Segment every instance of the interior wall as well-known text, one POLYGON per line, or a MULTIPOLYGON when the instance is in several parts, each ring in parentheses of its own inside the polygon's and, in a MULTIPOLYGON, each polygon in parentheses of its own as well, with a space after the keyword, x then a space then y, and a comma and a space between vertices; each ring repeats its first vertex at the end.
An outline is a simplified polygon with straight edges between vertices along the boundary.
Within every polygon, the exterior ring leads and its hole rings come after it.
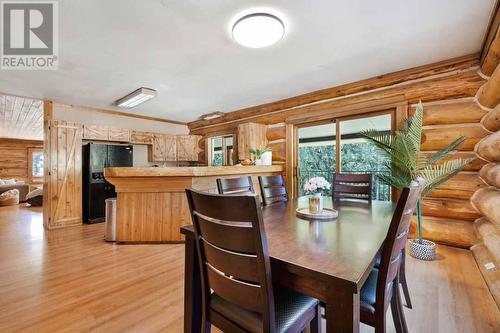
POLYGON ((43 149, 43 141, 22 140, 14 139, 0 139, 0 179, 9 179, 14 178, 17 180, 22 180, 29 184, 28 163, 29 160, 28 155, 28 148, 36 148, 43 149))
MULTIPOLYGON (((53 119, 69 121, 79 123, 85 125, 104 125, 130 129, 132 130, 157 133, 174 134, 188 134, 188 129, 186 125, 158 121, 125 116, 114 114, 92 108, 59 103, 53 103, 53 119)), ((154 163, 148 161, 148 145, 134 145, 134 157, 133 164, 137 167, 146 167, 156 165, 163 165, 168 166, 175 165, 175 162, 154 163)))
MULTIPOLYGON (((461 134, 468 138, 452 156, 459 157, 476 157, 473 146, 488 134, 479 123, 484 113, 475 103, 475 94, 485 81, 478 73, 479 60, 477 56, 474 61, 468 61, 466 65, 448 63, 440 67, 434 65, 414 71, 409 70, 395 75, 365 80, 371 84, 364 87, 362 82, 351 84, 363 92, 351 93, 351 85, 326 89, 323 95, 336 94, 340 97, 317 100, 313 103, 286 108, 295 102, 292 97, 284 102, 269 103, 259 107, 250 108, 253 115, 248 115, 246 111, 226 114, 225 118, 231 120, 215 124, 195 122, 190 124, 192 134, 199 134, 208 137, 218 133, 234 132, 238 124, 248 122, 268 124, 267 138, 273 151, 273 162, 284 162, 287 166, 287 173, 293 174, 291 167, 293 158, 289 153, 286 130, 287 124, 305 122, 348 115, 353 110, 360 110, 376 103, 385 103, 384 101, 399 100, 407 105, 406 112, 413 112, 415 103, 421 100, 425 105, 422 150, 428 154, 444 148, 461 134), (389 82, 384 86, 380 81, 389 82)), ((477 158, 461 172, 446 183, 439 189, 431 193, 424 203, 424 238, 450 245, 467 248, 477 241, 472 222, 479 216, 470 203, 470 198, 473 193, 484 185, 480 180, 478 172, 485 162, 477 158)), ((415 220, 411 228, 412 237, 416 236, 415 220)), ((321 94, 312 92, 315 96, 321 94)))

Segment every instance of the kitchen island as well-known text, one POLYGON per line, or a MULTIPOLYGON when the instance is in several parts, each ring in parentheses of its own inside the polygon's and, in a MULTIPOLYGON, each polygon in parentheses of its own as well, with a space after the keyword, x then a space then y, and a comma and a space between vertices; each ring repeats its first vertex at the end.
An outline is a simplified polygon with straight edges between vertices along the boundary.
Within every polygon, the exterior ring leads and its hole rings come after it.
POLYGON ((217 193, 216 178, 231 178, 243 176, 252 176, 255 190, 259 193, 258 176, 282 174, 284 167, 279 165, 271 166, 239 166, 205 167, 120 167, 106 168, 104 174, 107 181, 114 185, 117 193, 116 222, 116 242, 136 242, 140 243, 149 242, 183 242, 183 237, 180 232, 180 227, 191 224, 191 219, 185 192, 186 188, 217 193))

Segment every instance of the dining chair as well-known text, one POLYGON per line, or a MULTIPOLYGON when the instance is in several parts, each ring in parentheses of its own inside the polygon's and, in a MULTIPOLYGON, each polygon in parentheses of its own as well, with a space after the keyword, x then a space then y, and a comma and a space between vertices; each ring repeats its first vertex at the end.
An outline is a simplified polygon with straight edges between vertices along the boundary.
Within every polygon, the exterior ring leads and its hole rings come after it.
POLYGON ((280 202, 288 202, 288 194, 285 185, 284 179, 282 175, 277 175, 273 176, 258 176, 262 199, 265 206, 275 203, 280 202))
POLYGON ((251 176, 243 176, 245 177, 231 178, 220 178, 216 179, 218 191, 219 194, 229 194, 233 195, 250 194, 255 194, 255 192, 251 176))
POLYGON ((401 297, 398 284, 401 264, 403 259, 403 249, 405 248, 409 230, 409 226, 421 191, 423 186, 423 181, 403 189, 397 204, 386 238, 382 247, 380 265, 373 268, 369 275, 360 292, 360 317, 362 322, 375 328, 376 333, 385 332, 386 323, 385 316, 387 309, 390 303, 396 332, 408 332, 401 301, 401 297))
POLYGON ((333 173, 333 187, 332 194, 334 199, 348 198, 372 200, 372 174, 357 174, 337 173, 333 173))
POLYGON ((191 189, 186 189, 193 222, 198 259, 199 259, 202 295, 202 332, 209 332, 212 324, 224 332, 302 332, 309 324, 312 333, 320 332, 319 301, 286 288, 273 285, 267 241, 263 224, 260 201, 257 195, 222 195, 199 192, 191 189))

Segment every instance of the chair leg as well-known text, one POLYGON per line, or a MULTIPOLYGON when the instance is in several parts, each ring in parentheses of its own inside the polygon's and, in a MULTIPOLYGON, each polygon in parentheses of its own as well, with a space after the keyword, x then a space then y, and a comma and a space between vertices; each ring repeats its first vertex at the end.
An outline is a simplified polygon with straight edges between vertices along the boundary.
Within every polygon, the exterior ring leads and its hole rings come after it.
POLYGON ((406 278, 405 265, 406 252, 404 248, 402 254, 402 261, 400 265, 399 278, 399 283, 400 283, 402 287, 406 305, 408 308, 412 309, 412 304, 410 296, 406 278))
MULTIPOLYGON (((394 319, 394 323, 396 327, 396 332, 408 333, 408 330, 406 322, 403 308, 401 300, 401 296, 399 286, 396 283, 396 288, 392 289, 394 290, 391 301, 391 310, 393 314, 394 318, 398 320, 394 319), (393 308, 394 305, 394 310, 393 308)), ((396 278, 398 282, 399 276, 396 278)), ((399 271, 398 274, 399 275, 399 271)))
POLYGON ((211 331, 211 323, 207 320, 206 319, 204 326, 203 324, 204 328, 202 328, 202 332, 206 333, 210 333, 211 331))
POLYGON ((310 323, 310 333, 320 333, 321 331, 321 318, 322 318, 320 309, 321 309, 320 305, 318 303, 315 310, 316 314, 315 316, 310 323))
POLYGON ((396 284, 397 279, 396 277, 396 279, 393 283, 392 290, 392 297, 390 301, 390 306, 396 333, 402 333, 401 317, 400 308, 399 310, 400 305, 397 300, 398 298, 398 291, 399 287, 397 282, 396 284))

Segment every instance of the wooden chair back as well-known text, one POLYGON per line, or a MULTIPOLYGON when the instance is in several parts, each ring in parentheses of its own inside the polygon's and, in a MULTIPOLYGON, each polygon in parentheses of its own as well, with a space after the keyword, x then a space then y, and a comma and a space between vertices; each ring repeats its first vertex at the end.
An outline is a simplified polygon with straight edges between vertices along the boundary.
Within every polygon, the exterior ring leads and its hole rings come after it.
POLYGON ((218 194, 238 195, 242 195, 255 194, 255 192, 251 176, 243 176, 245 177, 231 178, 219 178, 215 181, 217 181, 218 194))
POLYGON ((275 332, 275 319, 273 290, 267 241, 263 225, 260 201, 257 195, 222 195, 199 192, 191 189, 186 189, 189 205, 191 210, 201 274, 202 286, 203 322, 209 320, 210 310, 211 290, 219 297, 238 306, 262 314, 263 332, 275 332))
POLYGON ((333 176, 333 187, 332 194, 334 199, 348 198, 361 199, 372 200, 372 174, 357 174, 335 173, 333 176))
POLYGON ((275 203, 280 202, 288 202, 288 196, 283 176, 281 175, 274 176, 258 176, 262 199, 265 206, 275 203))
POLYGON ((417 205, 418 200, 424 184, 423 180, 409 187, 404 188, 400 196, 382 249, 381 260, 379 268, 379 273, 377 283, 377 305, 384 309, 385 304, 391 300, 389 298, 391 294, 388 289, 392 283, 398 283, 397 277, 401 263, 403 259, 403 252, 406 246, 410 223, 417 205))

